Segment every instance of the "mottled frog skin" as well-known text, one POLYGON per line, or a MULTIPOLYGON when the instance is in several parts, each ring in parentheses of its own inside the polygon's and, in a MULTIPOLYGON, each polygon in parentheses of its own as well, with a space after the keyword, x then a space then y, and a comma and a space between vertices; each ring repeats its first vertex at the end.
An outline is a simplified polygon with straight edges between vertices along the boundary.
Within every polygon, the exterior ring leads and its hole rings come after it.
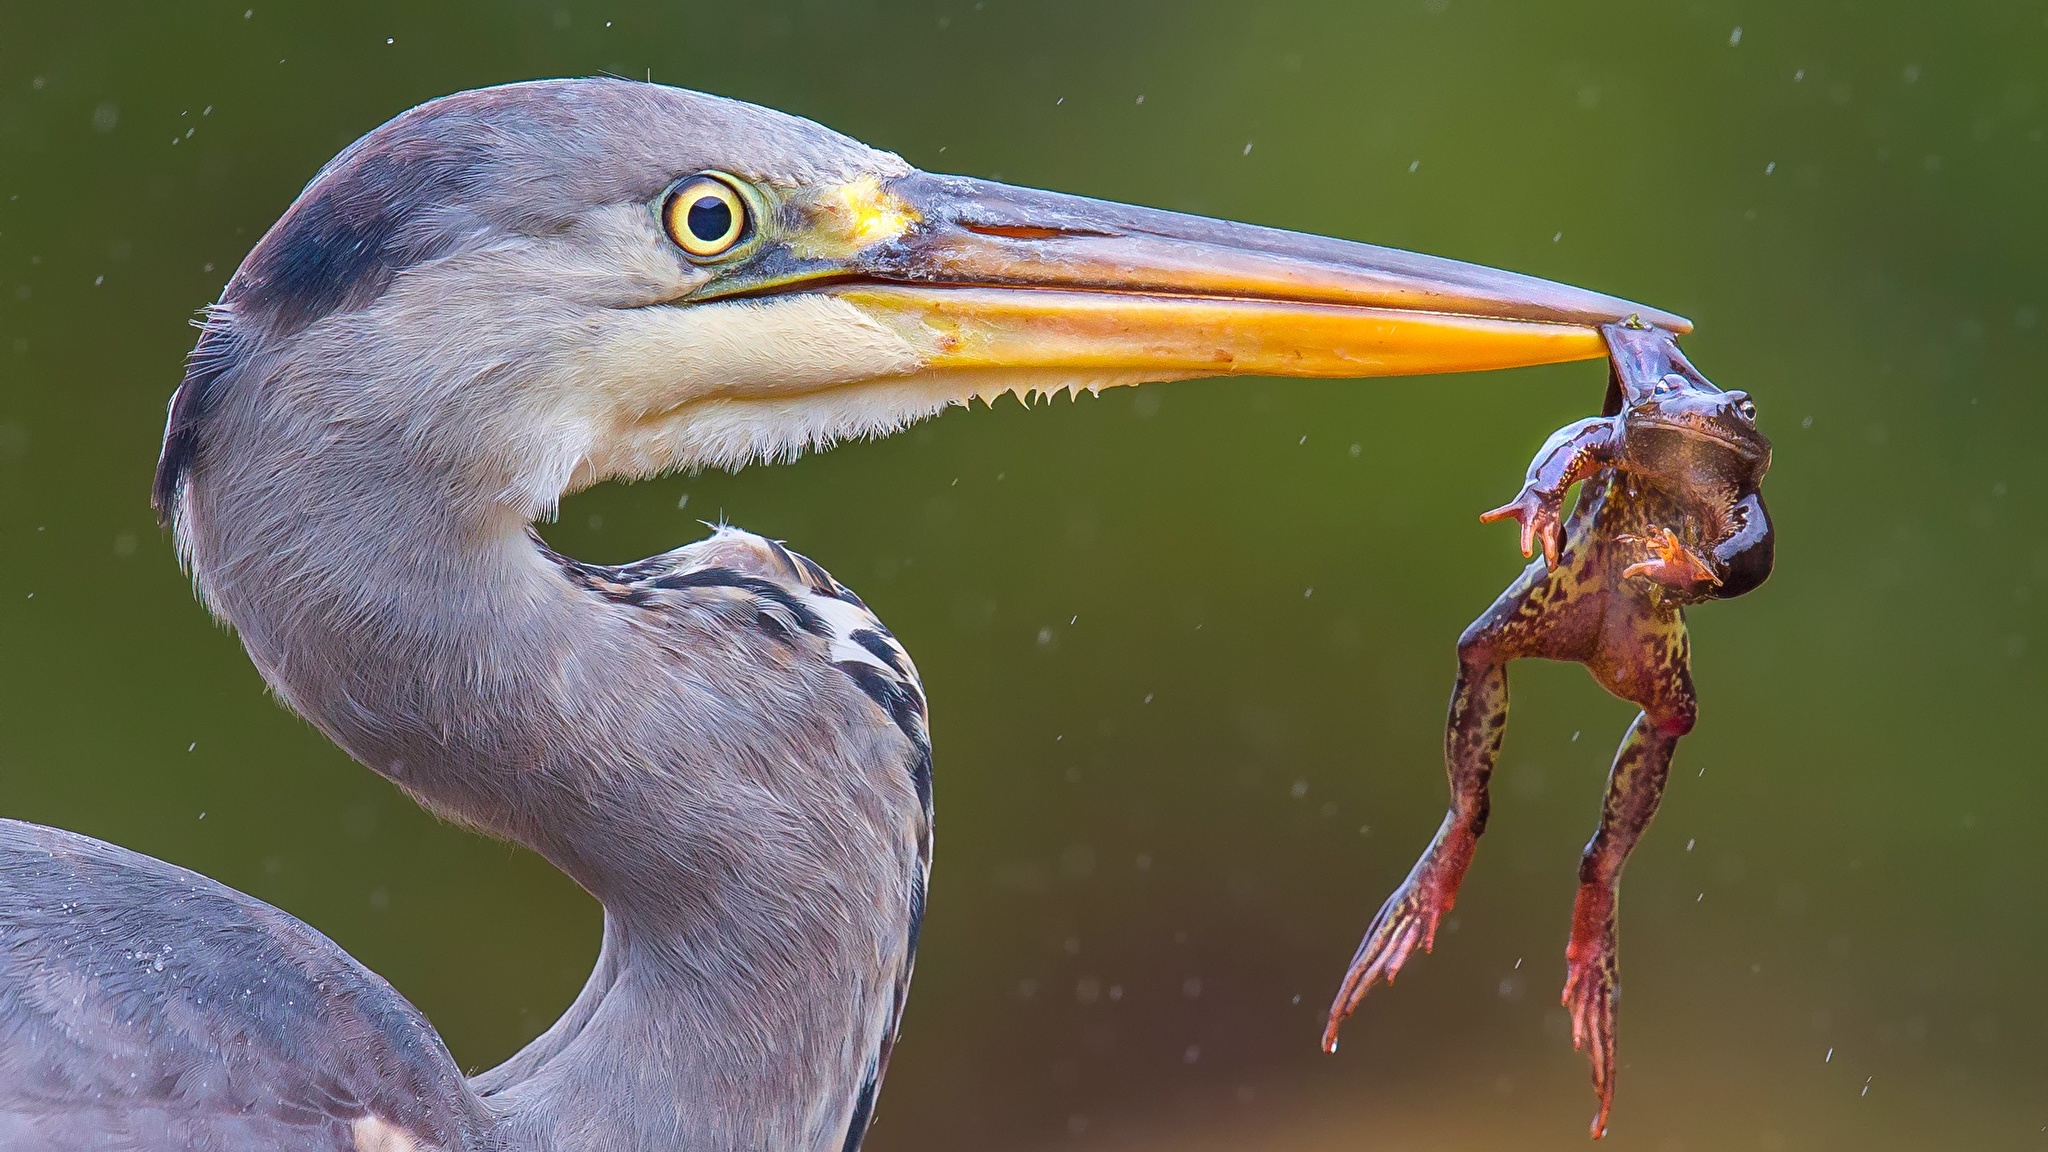
POLYGON ((1370 925, 1331 1011, 1323 1045, 1334 1052, 1339 1026, 1377 980, 1390 982, 1417 946, 1429 952, 1439 920, 1451 907, 1487 820, 1489 780, 1500 750, 1508 713, 1506 665, 1517 658, 1537 657, 1582 663, 1605 689, 1641 707, 1614 759, 1598 830, 1583 852, 1563 1000, 1572 1015, 1575 1047, 1588 1048, 1599 1107, 1591 1132, 1604 1135, 1615 1080, 1616 894, 1623 865, 1656 811, 1677 741, 1696 723, 1684 605, 1750 592, 1768 577, 1773 564, 1773 535, 1759 486, 1771 460, 1770 444, 1755 424, 1755 406, 1744 392, 1720 390, 1696 371, 1663 330, 1609 326, 1611 376, 1605 414, 1561 428, 1539 451, 1515 500, 1480 519, 1518 521, 1523 554, 1542 553, 1459 638, 1460 667, 1445 735, 1451 806, 1434 840, 1370 925), (1581 481, 1586 485, 1569 517, 1559 521, 1566 493, 1581 481))

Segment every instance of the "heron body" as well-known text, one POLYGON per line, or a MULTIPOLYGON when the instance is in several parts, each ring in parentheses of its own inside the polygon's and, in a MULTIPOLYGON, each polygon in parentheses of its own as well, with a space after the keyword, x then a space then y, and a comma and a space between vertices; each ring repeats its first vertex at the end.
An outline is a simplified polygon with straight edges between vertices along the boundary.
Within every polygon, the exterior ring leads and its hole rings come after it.
POLYGON ((931 752, 922 686, 907 654, 856 595, 783 545, 729 528, 664 556, 613 568, 558 556, 531 532, 566 493, 606 480, 783 458, 996 395, 1224 374, 1352 376, 1504 366, 1601 355, 1597 325, 1634 314, 1682 330, 1679 318, 1540 280, 1378 248, 929 174, 815 124, 744 104, 647 84, 591 79, 506 86, 435 100, 376 130, 328 164, 247 258, 209 314, 171 409, 155 496, 208 608, 230 624, 280 700, 436 814, 533 849, 603 902, 605 934, 595 971, 563 1018, 501 1066, 465 1079, 430 1026, 398 993, 304 923, 188 872, 65 832, 0 824, 0 1141, 25 1148, 854 1150, 866 1130, 903 1010, 931 864, 931 752))

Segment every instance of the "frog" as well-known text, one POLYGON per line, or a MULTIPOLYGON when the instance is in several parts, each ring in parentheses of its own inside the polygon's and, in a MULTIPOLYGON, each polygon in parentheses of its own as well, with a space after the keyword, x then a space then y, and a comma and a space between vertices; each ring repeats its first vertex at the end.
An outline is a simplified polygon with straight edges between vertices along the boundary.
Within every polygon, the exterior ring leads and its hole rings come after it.
POLYGON ((1449 811, 1426 851, 1369 925, 1330 1011, 1322 1047, 1336 1051, 1339 1027, 1378 980, 1390 984, 1417 948, 1431 952, 1439 924, 1451 909, 1488 819, 1490 780, 1502 746, 1508 714, 1507 664, 1528 656, 1583 664, 1602 688, 1640 708, 1613 760, 1597 830, 1583 851, 1568 946, 1562 1003, 1570 1014, 1574 1047, 1588 1052, 1598 1109, 1590 1128, 1595 1140, 1606 1134, 1615 1089, 1615 1013, 1618 996, 1617 895, 1623 867, 1657 811, 1677 744, 1698 720, 1685 607, 1744 595, 1765 582, 1774 567, 1775 536, 1760 489, 1772 455, 1749 393, 1714 386, 1680 353, 1673 333, 1632 321, 1603 327, 1609 355, 1609 390, 1600 415, 1558 429, 1536 454, 1513 501, 1481 515, 1481 522, 1514 521, 1527 567, 1457 641, 1459 669, 1448 712, 1445 753, 1451 796, 1449 811), (1563 503, 1575 484, 1583 487, 1569 515, 1563 503))

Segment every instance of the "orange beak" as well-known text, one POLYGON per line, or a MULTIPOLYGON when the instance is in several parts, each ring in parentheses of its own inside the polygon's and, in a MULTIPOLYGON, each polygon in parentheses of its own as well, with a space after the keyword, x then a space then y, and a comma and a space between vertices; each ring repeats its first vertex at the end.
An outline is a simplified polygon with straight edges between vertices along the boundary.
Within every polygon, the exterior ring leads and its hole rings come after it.
POLYGON ((1369 245, 955 177, 917 173, 889 181, 834 188, 809 200, 811 231, 790 245, 791 259, 775 287, 823 291, 842 298, 923 350, 926 371, 1066 376, 1096 385, 1239 374, 1299 377, 1356 377, 1470 371, 1604 357, 1600 325, 1631 321, 1684 334, 1692 325, 1682 317, 1589 291, 1486 267, 1369 245))

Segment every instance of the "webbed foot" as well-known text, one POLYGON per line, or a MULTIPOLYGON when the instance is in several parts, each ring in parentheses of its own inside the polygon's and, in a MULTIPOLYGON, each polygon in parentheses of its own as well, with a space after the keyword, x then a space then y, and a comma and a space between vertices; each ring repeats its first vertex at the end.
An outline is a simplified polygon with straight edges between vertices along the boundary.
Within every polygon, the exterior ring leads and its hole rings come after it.
POLYGON ((1590 1127, 1593 1139, 1603 1138, 1612 1104, 1615 1079, 1615 1012, 1618 959, 1614 931, 1612 892, 1593 887, 1582 887, 1577 898, 1572 937, 1567 949, 1568 973, 1561 1001, 1571 1016, 1574 1049, 1586 1051, 1590 1059, 1593 1085, 1598 1101, 1598 1112, 1590 1127))
POLYGON ((1369 926, 1332 1005, 1322 1042, 1324 1052, 1336 1052, 1339 1028, 1376 981, 1390 984, 1418 945, 1426 953, 1432 950, 1438 922, 1453 906, 1460 883, 1476 849, 1477 836, 1451 818, 1400 887, 1385 902, 1369 926))
POLYGON ((1703 556, 1686 547, 1669 528, 1651 528, 1652 535, 1645 537, 1624 535, 1617 538, 1621 543, 1645 545, 1651 553, 1650 559, 1629 565, 1622 573, 1623 579, 1643 576, 1657 583, 1681 592, 1695 592, 1720 585, 1722 581, 1703 556))

